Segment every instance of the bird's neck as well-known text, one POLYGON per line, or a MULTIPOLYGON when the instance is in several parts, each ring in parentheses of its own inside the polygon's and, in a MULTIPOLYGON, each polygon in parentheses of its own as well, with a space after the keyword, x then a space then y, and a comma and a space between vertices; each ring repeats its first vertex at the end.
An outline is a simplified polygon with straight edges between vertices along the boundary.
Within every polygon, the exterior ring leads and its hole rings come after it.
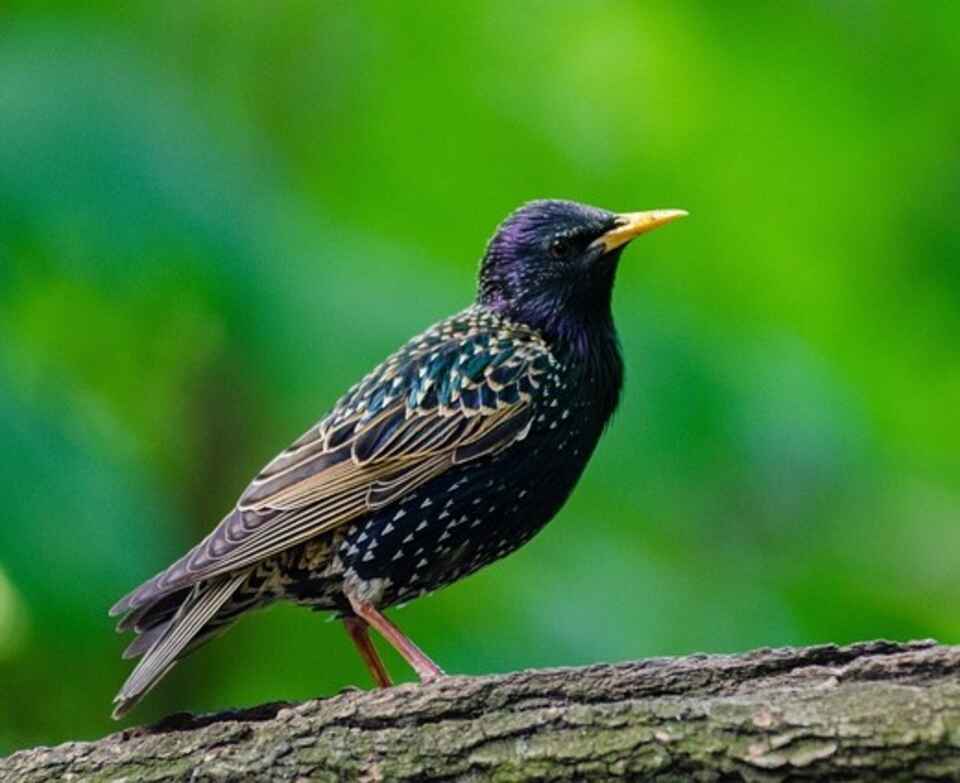
POLYGON ((560 361, 568 367, 570 373, 579 385, 582 393, 593 397, 599 426, 603 428, 616 409, 619 402, 624 376, 624 369, 618 336, 609 310, 602 314, 595 314, 585 319, 558 319, 553 328, 544 334, 560 361))
POLYGON ((541 334, 558 360, 565 365, 573 383, 578 384, 582 395, 591 397, 598 427, 601 431, 617 408, 623 383, 624 371, 619 342, 611 311, 612 287, 615 265, 611 265, 590 285, 575 285, 532 292, 506 299, 482 289, 478 304, 516 323, 521 323, 541 334))
POLYGON ((624 369, 619 341, 607 296, 603 301, 581 302, 570 300, 560 304, 554 300, 539 302, 524 301, 524 306, 519 312, 507 314, 513 320, 525 324, 541 334, 558 360, 566 367, 572 383, 577 385, 582 395, 592 397, 594 404, 589 407, 595 412, 599 429, 603 428, 618 405, 624 377, 624 369))

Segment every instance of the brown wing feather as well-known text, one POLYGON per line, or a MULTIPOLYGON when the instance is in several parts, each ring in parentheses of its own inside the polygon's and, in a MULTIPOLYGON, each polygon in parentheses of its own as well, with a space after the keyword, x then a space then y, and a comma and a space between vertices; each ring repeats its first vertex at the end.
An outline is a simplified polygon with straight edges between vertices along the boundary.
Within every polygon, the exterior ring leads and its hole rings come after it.
MULTIPOLYGON (((114 605, 111 614, 126 613, 183 587, 243 568, 346 523, 415 489, 455 464, 501 450, 526 436, 533 415, 530 393, 501 394, 505 386, 488 371, 482 379, 464 379, 463 386, 473 389, 487 385, 478 407, 469 409, 458 400, 456 406, 421 407, 427 393, 422 391, 411 406, 411 397, 399 396, 372 415, 360 402, 355 411, 344 411, 358 395, 365 399, 396 387, 397 369, 388 361, 346 396, 334 412, 266 466, 243 494, 234 510, 195 549, 114 605)), ((546 350, 542 343, 533 343, 513 382, 527 378, 535 388, 534 376, 543 371, 540 359, 546 350)))

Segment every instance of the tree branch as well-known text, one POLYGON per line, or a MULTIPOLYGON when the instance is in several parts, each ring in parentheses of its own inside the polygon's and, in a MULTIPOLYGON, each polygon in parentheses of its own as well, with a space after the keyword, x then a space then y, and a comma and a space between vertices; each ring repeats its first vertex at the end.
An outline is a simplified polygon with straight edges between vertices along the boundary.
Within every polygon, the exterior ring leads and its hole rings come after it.
POLYGON ((551 669, 482 677, 451 677, 426 685, 404 685, 381 691, 348 693, 300 704, 275 704, 205 716, 175 715, 153 726, 126 730, 98 741, 22 751, 0 761, 0 779, 7 781, 115 780, 140 781, 304 781, 599 780, 622 779, 659 781, 960 780, 960 647, 939 646, 930 641, 899 644, 884 642, 754 651, 743 655, 686 657, 572 669, 551 669))

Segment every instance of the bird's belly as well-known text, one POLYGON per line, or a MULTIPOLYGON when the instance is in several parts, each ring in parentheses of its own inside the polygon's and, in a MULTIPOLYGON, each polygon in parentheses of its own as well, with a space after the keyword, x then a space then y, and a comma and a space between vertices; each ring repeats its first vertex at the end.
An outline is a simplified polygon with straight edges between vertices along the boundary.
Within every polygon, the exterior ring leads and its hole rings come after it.
POLYGON ((406 601, 451 583, 513 552, 543 528, 567 499, 583 469, 595 442, 583 445, 582 454, 561 453, 545 439, 542 448, 530 449, 522 461, 500 458, 463 465, 431 481, 387 507, 374 513, 348 531, 337 553, 349 572, 366 581, 378 581, 383 592, 378 603, 383 606, 406 601))

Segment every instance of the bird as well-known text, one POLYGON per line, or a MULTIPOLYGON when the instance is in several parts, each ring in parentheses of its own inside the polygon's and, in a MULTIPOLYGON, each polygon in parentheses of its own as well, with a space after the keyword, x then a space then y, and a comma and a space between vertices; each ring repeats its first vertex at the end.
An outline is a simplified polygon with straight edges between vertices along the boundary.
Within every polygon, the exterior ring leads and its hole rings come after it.
POLYGON ((611 308, 612 290, 621 255, 631 240, 688 214, 678 208, 618 213, 567 200, 550 199, 528 202, 506 217, 489 240, 481 260, 475 303, 415 336, 349 389, 323 418, 261 469, 218 525, 185 555, 118 601, 109 612, 121 618, 116 629, 136 632, 123 657, 140 659, 114 699, 113 718, 122 718, 186 655, 225 631, 244 613, 285 600, 339 617, 377 687, 389 687, 392 681, 370 637, 371 626, 427 683, 445 674, 383 611, 458 581, 521 547, 554 517, 571 494, 619 402, 625 369, 611 308))

